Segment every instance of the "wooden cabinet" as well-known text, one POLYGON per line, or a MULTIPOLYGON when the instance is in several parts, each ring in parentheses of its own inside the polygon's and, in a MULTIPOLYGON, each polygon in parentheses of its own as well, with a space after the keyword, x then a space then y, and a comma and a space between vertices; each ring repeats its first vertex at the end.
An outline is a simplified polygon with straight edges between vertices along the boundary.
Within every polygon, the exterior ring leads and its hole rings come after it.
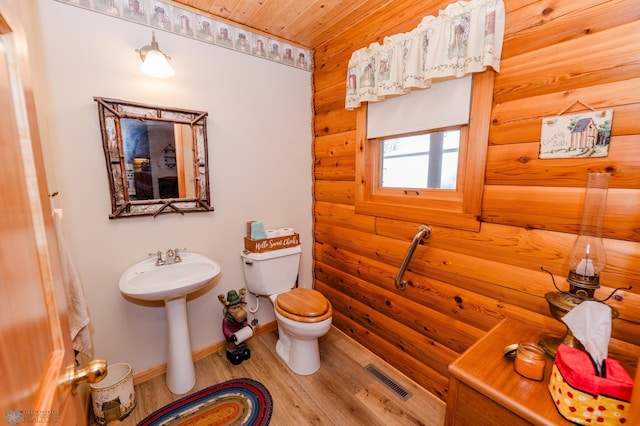
POLYGON ((533 425, 572 425, 558 413, 547 389, 548 381, 552 366, 552 360, 546 358, 545 379, 540 382, 527 379, 514 372, 512 361, 503 357, 503 348, 507 345, 524 341, 537 342, 545 333, 519 321, 505 319, 471 347, 450 366, 449 396, 446 413, 446 425, 533 425))

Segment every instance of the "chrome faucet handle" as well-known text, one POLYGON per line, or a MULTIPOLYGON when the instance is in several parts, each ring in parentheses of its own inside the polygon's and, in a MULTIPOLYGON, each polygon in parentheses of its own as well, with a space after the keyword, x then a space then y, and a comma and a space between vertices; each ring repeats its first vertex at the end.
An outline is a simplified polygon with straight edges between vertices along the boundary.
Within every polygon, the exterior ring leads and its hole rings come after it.
POLYGON ((156 262, 156 266, 161 266, 165 264, 165 260, 162 259, 162 253, 159 249, 157 252, 153 253, 149 253, 150 256, 155 256, 157 257, 156 262))
MULTIPOLYGON (((175 255, 174 256, 174 263, 182 262, 180 261, 182 260, 181 258, 178 251, 182 249, 176 248, 174 250, 175 255)), ((187 250, 183 248, 182 251, 187 250)))

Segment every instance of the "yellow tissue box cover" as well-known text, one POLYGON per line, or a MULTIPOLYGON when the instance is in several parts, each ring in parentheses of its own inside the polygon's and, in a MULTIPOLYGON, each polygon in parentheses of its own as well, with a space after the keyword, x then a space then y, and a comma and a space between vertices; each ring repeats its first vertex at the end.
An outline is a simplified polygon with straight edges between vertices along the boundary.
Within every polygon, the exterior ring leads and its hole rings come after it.
POLYGON ((627 425, 630 406, 629 402, 601 395, 592 395, 574 388, 566 382, 554 362, 549 383, 549 391, 558 410, 563 417, 572 422, 583 425, 627 425))

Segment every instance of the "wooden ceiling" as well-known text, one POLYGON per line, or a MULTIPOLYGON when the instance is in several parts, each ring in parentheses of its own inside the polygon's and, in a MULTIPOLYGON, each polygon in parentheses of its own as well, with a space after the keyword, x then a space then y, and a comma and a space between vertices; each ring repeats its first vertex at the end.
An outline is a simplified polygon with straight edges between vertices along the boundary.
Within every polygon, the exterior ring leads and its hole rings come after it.
POLYGON ((241 25, 260 32, 266 33, 308 48, 315 49, 361 20, 383 8, 395 0, 174 0, 175 3, 179 3, 241 25))

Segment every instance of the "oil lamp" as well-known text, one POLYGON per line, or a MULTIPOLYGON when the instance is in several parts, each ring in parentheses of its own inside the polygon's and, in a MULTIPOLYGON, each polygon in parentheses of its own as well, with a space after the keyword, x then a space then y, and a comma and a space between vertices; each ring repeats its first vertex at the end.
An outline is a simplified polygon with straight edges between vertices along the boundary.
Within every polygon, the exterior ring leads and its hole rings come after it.
MULTIPOLYGON (((604 244, 601 236, 604 213, 610 177, 610 173, 588 173, 580 232, 569 253, 570 272, 567 281, 570 287, 568 292, 560 290, 553 281, 558 292, 549 292, 545 294, 553 318, 560 321, 564 315, 579 304, 586 300, 603 302, 609 299, 616 290, 603 300, 596 299, 594 295, 596 289, 600 288, 599 279, 606 262, 606 254, 604 244)), ((563 343, 572 347, 584 350, 582 345, 567 328, 566 334, 562 337, 544 336, 539 343, 549 357, 554 358, 559 344, 563 343)), ((612 307, 612 318, 617 318, 620 313, 612 307)))

